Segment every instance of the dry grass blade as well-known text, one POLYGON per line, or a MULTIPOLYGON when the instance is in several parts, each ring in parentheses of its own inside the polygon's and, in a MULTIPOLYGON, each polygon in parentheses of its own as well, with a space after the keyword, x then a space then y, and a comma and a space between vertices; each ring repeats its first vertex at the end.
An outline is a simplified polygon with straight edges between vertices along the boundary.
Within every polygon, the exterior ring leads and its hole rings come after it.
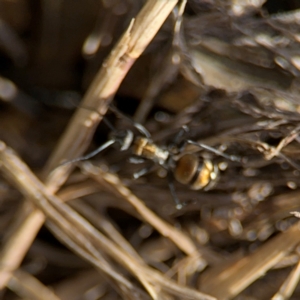
POLYGON ((273 151, 273 148, 267 156, 266 154, 266 159, 270 160, 271 159, 276 156, 279 155, 280 151, 287 145, 292 142, 292 141, 298 137, 299 133, 300 127, 298 126, 289 133, 285 138, 281 140, 277 147, 273 151))
POLYGON ((0 164, 2 172, 23 192, 25 196, 30 197, 34 203, 49 219, 47 223, 57 237, 75 252, 86 259, 110 278, 114 282, 118 283, 117 287, 124 293, 132 295, 132 299, 136 299, 137 288, 133 286, 130 282, 118 273, 114 269, 102 255, 98 249, 100 249, 135 275, 154 299, 158 299, 161 290, 169 292, 173 294, 181 294, 188 298, 195 299, 211 300, 215 298, 189 288, 180 286, 168 279, 158 272, 152 269, 120 249, 117 244, 107 238, 98 231, 90 224, 68 206, 60 201, 57 197, 48 192, 41 182, 37 179, 29 169, 4 143, 0 143, 0 164))
MULTIPOLYGON (((47 225, 58 239, 67 246, 75 253, 83 258, 89 262, 97 269, 101 271, 106 275, 108 275, 107 279, 114 287, 125 299, 138 299, 143 298, 147 296, 142 297, 143 292, 133 285, 114 270, 111 268, 106 260, 92 244, 87 240, 84 241, 84 237, 82 235, 81 238, 83 243, 80 243, 80 239, 76 241, 76 236, 75 238, 75 242, 67 235, 69 234, 60 229, 54 222, 47 221, 47 225)), ((144 278, 139 278, 144 285, 150 294, 155 298, 156 292, 142 279, 144 278)))
POLYGON ((53 293, 53 291, 45 286, 39 281, 34 277, 27 273, 17 269, 14 273, 8 284, 8 288, 12 290, 17 294, 24 299, 39 300, 59 300, 60 298, 53 293))
MULTIPOLYGON (((152 39, 177 3, 177 0, 165 1, 158 0, 154 1, 147 1, 143 8, 136 18, 131 24, 110 55, 93 81, 82 102, 82 105, 98 111, 103 116, 106 112, 109 104, 126 74, 134 62, 141 54, 152 39)), ((93 112, 79 108, 62 137, 59 145, 49 161, 44 173, 47 174, 52 170, 60 163, 62 159, 72 159, 78 157, 85 151, 97 125, 101 118, 93 112)))
POLYGON ((262 85, 267 88, 275 86, 283 91, 291 85, 291 79, 287 76, 285 77, 275 70, 267 70, 263 68, 259 69, 251 66, 249 67, 242 63, 237 61, 232 61, 224 56, 220 56, 205 49, 197 49, 197 52, 193 49, 191 52, 192 60, 194 67, 203 77, 205 84, 213 86, 220 89, 225 89, 231 92, 238 92, 262 85))
POLYGON ((298 262, 294 269, 291 273, 287 278, 283 284, 280 289, 272 298, 272 299, 277 300, 285 300, 290 298, 294 291, 296 287, 299 282, 300 276, 300 263, 298 262))
MULTIPOLYGON (((140 123, 144 123, 147 116, 155 103, 155 99, 157 99, 162 90, 177 76, 181 60, 179 48, 180 47, 179 42, 180 28, 182 20, 182 15, 184 12, 186 4, 186 1, 181 1, 177 12, 175 17, 175 25, 173 41, 174 46, 170 49, 168 54, 162 62, 160 67, 160 71, 154 74, 142 100, 137 109, 133 118, 136 122, 140 123)), ((175 15, 175 9, 172 14, 175 15)))
MULTIPOLYGON (((31 198, 36 206, 40 208, 43 212, 50 220, 51 227, 56 235, 62 242, 67 244, 71 249, 92 263, 114 281, 118 282, 118 286, 124 288, 120 290, 134 293, 137 288, 133 288, 132 284, 114 270, 92 243, 90 234, 96 234, 98 238, 98 242, 102 240, 101 244, 104 245, 110 244, 109 251, 116 246, 112 244, 74 211, 69 208, 56 197, 50 194, 42 184, 33 174, 25 164, 15 155, 11 149, 7 148, 5 144, 0 142, 0 152, 1 170, 26 196, 31 198), (78 230, 73 230, 75 225, 78 230)), ((4 266, 9 265, 7 261, 3 261, 4 266)))
POLYGON ((27 215, 23 220, 22 224, 16 234, 11 237, 5 244, 2 249, 0 259, 0 263, 1 267, 0 270, 0 289, 4 287, 9 279, 13 271, 17 269, 20 265, 25 255, 39 230, 38 224, 42 225, 45 219, 44 214, 38 210, 34 210, 31 214, 27 215))
POLYGON ((54 290, 57 295, 63 300, 74 299, 78 300, 78 295, 84 295, 88 292, 85 291, 91 291, 98 296, 99 300, 106 292, 107 294, 108 287, 107 283, 104 281, 102 276, 95 269, 83 272, 79 273, 81 274, 76 274, 71 277, 66 279, 54 286, 54 290))
POLYGON ((238 294, 257 279, 266 273, 270 269, 295 247, 300 241, 299 226, 298 222, 285 232, 280 234, 262 246, 254 253, 237 261, 223 271, 218 267, 212 268, 210 275, 207 276, 203 282, 203 290, 221 300, 230 299, 238 294))
MULTIPOLYGON (((99 72, 91 86, 87 92, 83 102, 84 105, 97 110, 102 114, 105 114, 110 101, 115 93, 124 77, 134 62, 144 50, 157 32, 177 2, 176 0, 166 2, 158 0, 156 1, 147 1, 144 7, 137 17, 134 22, 130 24, 129 29, 123 36, 99 72)), ((100 116, 87 110, 79 109, 62 138, 60 144, 50 160, 44 172, 44 178, 48 176, 49 171, 56 167, 60 163, 63 158, 70 159, 81 155, 87 147, 96 127, 100 120, 100 116)), ((1 256, 11 267, 11 270, 15 269, 25 255, 27 250, 44 220, 39 212, 34 211, 30 215, 25 217, 30 225, 23 232, 23 225, 15 230, 15 231, 1 256), (13 253, 11 249, 16 249, 15 254, 19 259, 15 260, 11 257, 10 261, 7 258, 7 253, 13 253), (27 243, 23 248, 19 247, 20 241, 23 237, 26 231, 27 243)), ((60 173, 47 179, 47 185, 50 190, 55 193, 63 183, 71 170, 69 168, 65 168, 63 173, 60 169, 60 173)), ((5 278, 2 277, 0 288, 3 288, 10 276, 7 272, 5 278)))
POLYGON ((183 0, 140 0, 88 1, 60 1, 55 7, 48 1, 0 0, 0 55, 0 281, 1 299, 10 300, 19 297, 30 299, 69 300, 93 299, 160 300, 191 299, 276 299, 293 300, 300 299, 300 224, 300 110, 299 1, 183 0), (59 293, 52 294, 47 287, 52 288, 59 293))
POLYGON ((121 249, 123 249, 133 257, 137 260, 141 261, 141 259, 137 252, 135 250, 124 238, 116 229, 109 220, 107 220, 103 214, 96 213, 94 210, 89 207, 83 202, 78 199, 74 201, 72 201, 71 206, 73 207, 82 215, 88 220, 97 228, 101 229, 106 235, 111 237, 116 244, 118 244, 121 249))
MULTIPOLYGON (((144 205, 144 203, 137 197, 127 188, 123 184, 117 176, 113 174, 107 172, 103 172, 100 168, 95 167, 89 163, 81 163, 82 170, 90 176, 95 180, 100 182, 104 180, 113 186, 115 190, 127 201, 131 204, 142 218, 152 226, 159 232, 164 236, 170 239, 183 251, 190 256, 200 256, 195 245, 189 237, 174 227, 167 223, 161 219, 144 205)), ((202 258, 198 257, 199 261, 202 258)))

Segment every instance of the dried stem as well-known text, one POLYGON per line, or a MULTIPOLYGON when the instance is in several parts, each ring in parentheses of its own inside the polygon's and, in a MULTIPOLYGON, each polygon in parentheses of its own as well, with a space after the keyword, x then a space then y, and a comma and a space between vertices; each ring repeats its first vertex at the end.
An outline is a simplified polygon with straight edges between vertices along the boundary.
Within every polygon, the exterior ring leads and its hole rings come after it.
MULTIPOLYGON (((141 54, 157 32, 177 2, 176 0, 171 1, 149 0, 140 12, 135 21, 131 22, 129 27, 95 78, 84 98, 83 105, 99 111, 102 115, 106 112, 108 105, 123 79, 134 62, 141 54)), ((44 171, 44 178, 47 178, 46 183, 49 191, 55 193, 64 182, 70 173, 70 167, 64 169, 64 171, 54 172, 51 177, 47 177, 50 171, 56 167, 61 162, 63 158, 71 159, 81 155, 87 147, 96 127, 101 119, 99 115, 88 110, 79 109, 73 118, 61 139, 59 145, 49 161, 44 171)), ((29 221, 16 228, 0 257, 0 262, 6 266, 10 266, 10 272, 17 268, 25 255, 38 230, 42 225, 45 219, 36 211, 34 211, 25 218, 29 221), (23 240, 26 240, 25 246, 21 247, 23 240), (15 253, 13 257, 7 253, 15 253)), ((5 279, 1 273, 0 289, 4 287, 10 276, 6 271, 5 279)))
POLYGON ((123 251, 118 245, 101 233, 71 208, 65 204, 57 197, 51 194, 46 188, 34 175, 30 170, 15 154, 15 153, 2 142, 0 144, 0 166, 3 173, 23 194, 31 199, 34 203, 47 217, 49 227, 58 238, 75 252, 86 259, 113 281, 118 283, 117 285, 122 291, 126 291, 133 294, 136 289, 129 281, 118 273, 103 256, 99 249, 119 263, 134 275, 144 286, 156 300, 158 293, 151 286, 155 284, 159 290, 169 291, 174 294, 180 292, 193 299, 204 299, 211 300, 215 298, 189 288, 180 286, 156 271, 146 265, 141 259, 137 260, 128 253, 123 251))
POLYGON ((28 273, 17 269, 14 273, 8 284, 8 288, 15 292, 17 294, 23 299, 42 300, 59 300, 59 297, 54 294, 52 290, 45 286, 39 281, 28 273))
POLYGON ((89 163, 82 163, 81 166, 84 172, 91 176, 95 180, 101 182, 101 180, 104 180, 113 186, 115 191, 133 206, 140 216, 153 227, 164 236, 169 238, 171 240, 183 251, 187 254, 191 256, 197 256, 201 259, 195 245, 189 237, 182 232, 177 229, 158 217, 155 213, 148 209, 143 202, 137 197, 127 188, 124 185, 117 176, 111 173, 105 172, 89 163))
POLYGON ((221 300, 231 298, 238 294, 258 278, 263 275, 295 247, 300 242, 299 227, 299 223, 296 223, 287 230, 263 245, 252 254, 241 259, 235 263, 223 270, 218 266, 211 270, 210 274, 203 283, 203 288, 206 292, 211 294, 221 300))

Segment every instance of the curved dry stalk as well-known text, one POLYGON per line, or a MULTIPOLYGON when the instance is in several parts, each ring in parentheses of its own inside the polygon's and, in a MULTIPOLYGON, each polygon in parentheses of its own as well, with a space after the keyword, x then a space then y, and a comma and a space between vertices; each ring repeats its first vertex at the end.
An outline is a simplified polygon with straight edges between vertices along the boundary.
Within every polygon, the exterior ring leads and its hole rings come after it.
POLYGON ((4 245, 1 251, 0 262, 0 289, 4 288, 6 284, 11 276, 13 271, 17 269, 20 265, 23 259, 29 248, 33 242, 40 228, 35 225, 38 224, 43 224, 45 217, 43 213, 39 210, 35 209, 31 214, 27 215, 23 220, 17 231, 12 235, 4 245))
POLYGON ((189 237, 182 232, 177 229, 158 217, 154 212, 147 208, 145 204, 127 188, 117 176, 111 173, 104 172, 99 168, 94 166, 88 162, 79 164, 83 171, 96 181, 100 182, 104 180, 114 187, 114 190, 118 192, 123 198, 131 204, 142 218, 164 236, 168 238, 174 242, 180 249, 188 255, 193 256, 198 256, 198 259, 201 260, 199 253, 195 245, 189 237))
POLYGON ((272 149, 270 149, 270 152, 265 155, 265 156, 267 160, 271 160, 273 157, 278 156, 282 149, 298 137, 299 135, 300 126, 296 126, 291 132, 280 141, 276 148, 272 149))
MULTIPOLYGON (((134 62, 141 54, 155 35, 169 14, 177 3, 177 0, 166 1, 156 0, 148 0, 138 15, 134 22, 130 24, 129 28, 124 34, 95 78, 84 98, 83 104, 93 109, 96 109, 103 115, 106 111, 110 101, 117 90, 121 82, 134 62)), ((49 178, 48 173, 57 166, 63 158, 70 159, 80 156, 85 151, 97 125, 100 121, 100 115, 87 110, 79 109, 71 121, 56 150, 50 159, 44 171, 44 178, 47 178, 47 188, 54 193, 58 190, 60 186, 64 183, 71 171, 70 166, 63 171, 62 170, 49 178)), ((0 262, 10 266, 10 271, 16 270, 26 253, 36 234, 44 222, 44 218, 41 213, 34 210, 31 214, 24 216, 28 221, 15 229, 0 256, 0 262), (26 243, 20 248, 20 241, 25 239, 26 243), (16 256, 7 255, 12 252, 16 256)), ((11 275, 6 270, 6 276, 2 277, 2 281, 0 281, 0 290, 4 287, 11 275)))
POLYGON ((130 244, 120 233, 113 225, 103 214, 97 213, 91 208, 82 201, 78 199, 72 201, 71 206, 75 208, 78 212, 93 224, 95 227, 100 229, 108 235, 106 236, 110 236, 115 243, 122 249, 123 249, 138 261, 142 262, 141 258, 134 248, 130 244))
POLYGON ((17 269, 14 273, 12 277, 8 283, 8 288, 24 299, 41 300, 59 300, 60 298, 49 288, 44 285, 38 280, 34 277, 28 273, 17 269))
MULTIPOLYGON (((89 244, 89 241, 87 244, 89 247, 87 249, 83 249, 86 245, 78 245, 76 241, 72 240, 68 235, 69 234, 65 232, 58 226, 53 222, 47 220, 46 223, 48 227, 57 238, 64 244, 68 247, 75 253, 87 261, 97 269, 107 275, 106 277, 109 281, 121 295, 127 299, 144 299, 146 295, 144 297, 140 297, 143 293, 136 287, 130 283, 127 279, 120 275, 115 271, 111 268, 105 259, 99 252, 97 254, 97 249, 89 244), (90 252, 91 249, 93 253, 90 252)), ((149 286, 146 286, 147 291, 149 286)), ((153 294, 152 290, 149 292, 153 294)))
MULTIPOLYGON (((131 22, 127 30, 123 35, 109 57, 103 64, 101 69, 96 76, 90 87, 86 93, 82 103, 82 105, 98 111, 103 116, 106 112, 109 104, 125 76, 132 65, 135 61, 142 53, 153 38, 161 26, 177 3, 177 0, 165 1, 157 0, 147 1, 135 20, 131 22)), ((77 157, 81 156, 86 149, 96 127, 102 118, 99 115, 92 111, 82 109, 78 109, 61 139, 60 143, 50 159, 45 169, 45 174, 47 174, 57 166, 64 159, 70 160, 77 157)))
POLYGON ((91 289, 95 291, 96 288, 97 290, 95 298, 101 299, 109 290, 108 284, 103 280, 103 276, 95 269, 91 269, 78 273, 73 274, 72 276, 61 281, 51 286, 55 292, 62 300, 75 299, 78 295, 85 296, 91 289))
POLYGON ((294 291, 296 287, 299 282, 300 278, 300 263, 299 261, 293 270, 284 282, 279 290, 272 298, 272 299, 277 300, 285 300, 290 299, 290 298, 294 291))
POLYGON ((203 282, 203 290, 221 300, 224 299, 231 299, 237 295, 257 279, 263 275, 285 256, 288 253, 300 242, 300 238, 299 223, 296 223, 286 231, 280 234, 271 240, 267 242, 253 253, 233 263, 224 270, 223 271, 222 266, 217 266, 211 269, 209 273, 203 282))
MULTIPOLYGON (((187 0, 183 0, 176 11, 174 31, 173 46, 168 52, 163 60, 159 71, 154 74, 149 84, 145 93, 142 98, 133 118, 136 122, 140 123, 144 123, 147 116, 155 103, 155 100, 164 87, 174 80, 178 73, 179 66, 181 61, 180 52, 178 51, 179 45, 179 41, 180 29, 182 21, 182 16, 184 12, 187 0)), ((172 14, 175 15, 175 9, 172 14)))
MULTIPOLYGON (((59 239, 77 253, 95 265, 100 270, 125 290, 135 290, 132 284, 111 267, 109 263, 105 260, 100 252, 92 243, 90 235, 97 233, 98 240, 101 240, 102 235, 73 210, 63 203, 60 199, 48 192, 41 182, 37 179, 27 166, 19 159, 11 149, 6 147, 4 143, 0 142, 0 168, 4 175, 9 178, 18 189, 27 197, 33 200, 34 204, 48 217, 52 228, 59 239)), ((2 282, 9 279, 9 272, 6 269, 1 275, 2 282)), ((1 261, 2 265, 7 266, 11 268, 7 261, 1 261)), ((109 243, 106 238, 104 242, 109 243)), ((110 249, 115 245, 110 245, 110 249)))
POLYGON ((30 198, 34 203, 48 218, 47 223, 57 237, 71 249, 83 257, 104 273, 114 282, 118 283, 117 287, 123 291, 134 294, 138 289, 125 278, 117 272, 101 254, 100 249, 119 263, 134 275, 140 281, 153 297, 158 300, 159 290, 171 292, 173 294, 183 293, 186 298, 208 300, 212 300, 215 298, 187 287, 182 287, 158 272, 147 266, 142 260, 138 261, 129 254, 125 252, 115 243, 106 237, 72 209, 58 198, 50 193, 46 188, 34 175, 30 170, 15 154, 15 153, 2 142, 0 144, 0 167, 5 176, 26 196, 30 198), (158 287, 157 291, 153 287, 154 283, 158 287))

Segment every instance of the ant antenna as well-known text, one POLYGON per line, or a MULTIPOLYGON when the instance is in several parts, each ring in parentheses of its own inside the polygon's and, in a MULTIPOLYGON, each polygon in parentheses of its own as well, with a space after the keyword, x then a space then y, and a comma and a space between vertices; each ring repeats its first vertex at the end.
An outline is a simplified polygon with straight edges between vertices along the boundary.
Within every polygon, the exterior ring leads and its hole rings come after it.
POLYGON ((112 124, 109 120, 108 122, 108 120, 104 115, 103 118, 103 122, 108 126, 111 131, 116 131, 116 129, 112 124))
POLYGON ((64 162, 60 165, 67 165, 65 164, 75 163, 75 162, 87 160, 95 156, 99 153, 115 143, 116 143, 116 140, 112 139, 103 144, 98 148, 92 152, 88 154, 85 156, 79 157, 75 159, 64 162))
MULTIPOLYGON (((151 135, 147 129, 142 125, 133 121, 133 120, 124 114, 119 110, 112 104, 110 104, 108 108, 117 115, 120 116, 125 119, 129 122, 143 135, 147 138, 150 139, 151 137, 151 135)), ((97 113, 103 117, 103 120, 108 127, 109 127, 111 131, 116 131, 115 127, 111 124, 105 116, 100 114, 96 109, 88 107, 87 106, 74 104, 75 107, 86 109, 97 113)))
POLYGON ((133 120, 124 114, 117 108, 112 104, 110 104, 109 107, 109 109, 115 113, 116 115, 120 116, 125 119, 133 125, 140 133, 146 137, 146 138, 151 139, 151 135, 147 129, 142 125, 133 121, 133 120))
POLYGON ((241 158, 237 156, 233 155, 228 155, 214 148, 204 144, 192 141, 193 140, 187 140, 186 143, 194 145, 202 148, 218 155, 232 161, 241 162, 241 158))
MULTIPOLYGON (((125 119, 133 125, 140 133, 146 137, 146 138, 151 139, 151 135, 147 129, 142 125, 133 121, 133 120, 121 112, 117 107, 112 104, 111 103, 108 107, 109 109, 117 115, 120 116, 125 119)), ((105 116, 100 114, 96 109, 82 105, 72 102, 72 105, 74 105, 74 107, 86 109, 97 113, 104 118, 103 119, 103 120, 108 127, 109 127, 111 131, 116 131, 115 127, 109 122, 105 116)))

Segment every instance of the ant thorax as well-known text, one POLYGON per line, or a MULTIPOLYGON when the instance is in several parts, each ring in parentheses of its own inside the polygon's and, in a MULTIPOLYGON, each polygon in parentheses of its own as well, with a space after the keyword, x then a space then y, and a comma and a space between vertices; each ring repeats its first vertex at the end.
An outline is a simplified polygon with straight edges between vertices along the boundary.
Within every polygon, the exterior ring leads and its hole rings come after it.
POLYGON ((166 162, 169 156, 169 151, 157 146, 157 145, 153 143, 150 139, 143 137, 139 136, 135 138, 133 148, 133 153, 138 156, 151 160, 156 163, 160 165, 165 165, 166 162))

